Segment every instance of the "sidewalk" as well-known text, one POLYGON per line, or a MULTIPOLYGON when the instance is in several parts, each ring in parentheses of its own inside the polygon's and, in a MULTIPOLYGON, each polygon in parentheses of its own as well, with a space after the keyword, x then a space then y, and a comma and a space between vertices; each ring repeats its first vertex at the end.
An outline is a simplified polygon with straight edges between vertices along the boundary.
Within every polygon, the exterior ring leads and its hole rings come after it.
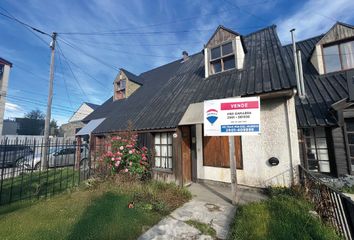
MULTIPOLYGON (((235 216, 236 207, 231 204, 231 191, 230 187, 216 186, 205 184, 193 183, 189 188, 193 196, 193 199, 174 211, 149 230, 139 237, 140 240, 157 239, 161 240, 166 239, 214 239, 211 236, 202 234, 198 229, 186 223, 188 220, 192 220, 193 222, 205 224, 216 231, 216 238, 221 239, 226 239, 229 230, 229 226, 235 216)), ((244 188, 240 188, 240 204, 246 203, 254 201, 259 201, 266 198, 266 197, 257 191, 251 190, 244 188)))

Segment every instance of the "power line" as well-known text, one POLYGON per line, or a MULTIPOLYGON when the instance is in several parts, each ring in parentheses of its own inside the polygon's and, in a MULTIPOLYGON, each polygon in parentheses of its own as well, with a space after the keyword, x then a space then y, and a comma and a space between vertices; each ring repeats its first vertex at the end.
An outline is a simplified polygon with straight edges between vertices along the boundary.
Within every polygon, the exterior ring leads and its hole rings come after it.
POLYGON ((18 19, 11 14, 5 9, 2 7, 0 7, 0 9, 1 9, 9 14, 10 15, 5 14, 1 12, 0 11, 0 15, 1 15, 20 24, 25 27, 26 31, 27 30, 42 42, 47 46, 48 46, 46 41, 35 33, 39 33, 47 36, 51 36, 51 35, 43 31, 38 29, 38 28, 32 26, 18 19))
POLYGON ((60 53, 63 57, 73 77, 83 94, 88 101, 89 99, 87 95, 82 88, 81 85, 78 80, 76 76, 72 70, 71 66, 70 65, 66 59, 67 59, 62 50, 58 42, 58 48, 60 53))
POLYGON ((243 9, 236 3, 232 2, 228 0, 224 0, 224 2, 228 3, 233 6, 237 8, 238 10, 243 12, 251 16, 252 16, 260 21, 264 22, 268 24, 269 21, 268 21, 263 18, 256 15, 248 11, 243 9))
MULTIPOLYGON (((116 50, 118 49, 107 47, 102 47, 101 45, 100 49, 103 49, 118 52, 116 53, 120 53, 128 55, 133 55, 149 57, 163 58, 172 59, 177 59, 178 57, 171 56, 159 55, 150 54, 146 54, 135 52, 116 50)), ((70 43, 68 40, 67 43, 70 43)), ((116 70, 120 70, 118 69, 113 69, 116 70)), ((97 60, 96 58, 95 60, 97 60)), ((97 49, 97 46, 96 47, 97 49)))
POLYGON ((26 27, 41 34, 46 35, 51 37, 51 34, 45 32, 22 21, 15 17, 11 14, 5 9, 2 7, 0 7, 2 10, 10 14, 11 15, 7 15, 5 14, 0 12, 0 16, 1 15, 10 19, 17 22, 17 23, 21 24, 26 27))
MULTIPOLYGON (((73 107, 70 96, 69 95, 67 86, 66 79, 64 75, 64 73, 62 67, 62 63, 61 58, 59 53, 58 57, 59 61, 59 64, 63 78, 66 92, 68 99, 70 105, 73 110, 73 107)), ((58 46, 59 48, 59 45, 58 46)))
POLYGON ((61 38, 60 38, 62 42, 70 47, 75 50, 82 53, 87 56, 97 61, 98 62, 99 62, 107 67, 108 67, 117 71, 119 71, 119 68, 118 68, 103 61, 91 55, 74 45, 66 41, 61 38))
POLYGON ((86 71, 83 69, 78 65, 69 59, 67 57, 66 60, 72 64, 74 66, 79 69, 85 74, 89 77, 94 80, 98 83, 105 89, 108 87, 101 82, 86 71))

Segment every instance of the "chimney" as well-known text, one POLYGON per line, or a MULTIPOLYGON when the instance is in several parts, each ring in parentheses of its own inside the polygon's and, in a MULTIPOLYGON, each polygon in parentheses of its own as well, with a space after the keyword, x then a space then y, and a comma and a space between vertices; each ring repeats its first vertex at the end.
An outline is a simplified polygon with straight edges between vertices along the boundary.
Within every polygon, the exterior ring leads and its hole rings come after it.
POLYGON ((188 60, 189 58, 188 52, 187 51, 183 51, 182 54, 183 58, 182 62, 184 62, 188 60))
POLYGON ((297 57, 299 73, 299 79, 300 87, 299 85, 300 90, 299 92, 299 96, 301 99, 305 98, 305 87, 303 73, 302 60, 301 55, 301 51, 299 50, 297 50, 297 57))
POLYGON ((293 49, 293 53, 295 72, 298 94, 301 99, 305 98, 304 81, 303 76, 302 63, 301 58, 301 54, 300 49, 298 52, 296 48, 295 33, 295 29, 292 29, 290 30, 291 34, 293 49))
POLYGON ((348 87, 349 101, 354 102, 354 70, 351 70, 347 72, 347 81, 348 87))

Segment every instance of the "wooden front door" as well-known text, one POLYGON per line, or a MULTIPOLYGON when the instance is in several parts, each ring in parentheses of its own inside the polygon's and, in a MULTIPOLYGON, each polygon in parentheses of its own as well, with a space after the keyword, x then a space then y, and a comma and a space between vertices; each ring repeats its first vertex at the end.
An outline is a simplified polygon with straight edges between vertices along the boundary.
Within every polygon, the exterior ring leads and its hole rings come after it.
POLYGON ((192 179, 192 175, 191 146, 191 138, 190 127, 188 126, 184 126, 181 128, 182 136, 182 167, 183 185, 185 185, 191 183, 192 179))
MULTIPOLYGON (((203 137, 203 165, 206 166, 217 167, 230 168, 229 147, 228 137, 203 137)), ((240 136, 235 136, 235 149, 236 165, 237 169, 243 169, 242 162, 241 139, 240 136)))

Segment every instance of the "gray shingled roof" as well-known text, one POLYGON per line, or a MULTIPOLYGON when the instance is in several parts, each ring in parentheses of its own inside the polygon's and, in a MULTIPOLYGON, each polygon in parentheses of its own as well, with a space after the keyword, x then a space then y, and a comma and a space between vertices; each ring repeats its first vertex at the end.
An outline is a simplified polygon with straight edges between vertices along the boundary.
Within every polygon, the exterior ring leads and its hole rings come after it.
POLYGON ((124 73, 129 80, 136 83, 140 85, 143 85, 144 80, 143 78, 132 73, 125 69, 122 68, 120 69, 123 73, 124 71, 124 73))
POLYGON ((202 52, 190 56, 189 60, 183 63, 179 60, 173 62, 144 73, 139 76, 144 79, 144 84, 127 99, 114 102, 107 101, 100 107, 86 118, 85 121, 102 117, 106 117, 105 121, 95 129, 93 133, 107 133, 126 129, 129 120, 133 125, 134 129, 139 130, 176 128, 189 104, 206 100, 231 97, 252 95, 293 88, 296 84, 292 73, 291 64, 277 36, 275 26, 271 26, 243 37, 247 49, 243 70, 231 70, 204 78, 204 56, 202 52))
MULTIPOLYGON (((346 78, 346 72, 343 71, 321 75, 319 75, 310 60, 313 51, 316 44, 324 35, 320 35, 303 41, 297 42, 297 48, 301 51, 306 95, 306 98, 302 101, 298 98, 296 98, 296 110, 298 126, 300 127, 331 126, 336 125, 337 123, 335 116, 331 114, 331 104, 348 97, 348 88, 346 78)), ((291 60, 291 64, 293 65, 293 55, 292 44, 284 46, 288 56, 291 60)))

